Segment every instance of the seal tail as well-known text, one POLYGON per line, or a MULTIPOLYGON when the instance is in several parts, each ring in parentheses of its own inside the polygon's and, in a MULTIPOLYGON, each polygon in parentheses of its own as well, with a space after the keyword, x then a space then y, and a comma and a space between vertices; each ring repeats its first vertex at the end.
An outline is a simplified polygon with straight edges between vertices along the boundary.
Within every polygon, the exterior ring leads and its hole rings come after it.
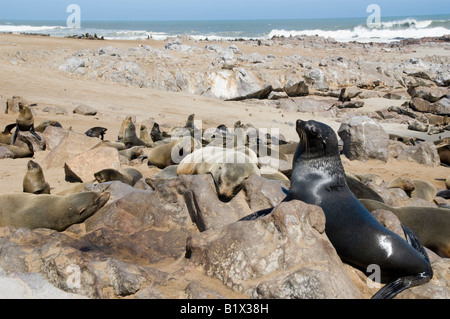
POLYGON ((425 249, 413 231, 409 228, 403 225, 402 225, 407 241, 428 263, 429 267, 423 271, 414 276, 401 277, 391 282, 386 285, 375 294, 371 299, 390 299, 394 297, 401 292, 411 287, 417 286, 426 283, 432 279, 433 275, 431 266, 428 255, 425 250, 425 249))

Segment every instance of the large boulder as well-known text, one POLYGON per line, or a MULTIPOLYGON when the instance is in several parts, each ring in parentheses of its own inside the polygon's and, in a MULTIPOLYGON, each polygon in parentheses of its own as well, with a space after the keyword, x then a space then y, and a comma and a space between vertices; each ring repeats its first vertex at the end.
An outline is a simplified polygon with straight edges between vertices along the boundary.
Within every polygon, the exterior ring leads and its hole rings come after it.
POLYGON ((73 182, 88 182, 95 179, 94 175, 95 173, 104 169, 112 169, 119 170, 121 166, 119 154, 117 149, 112 147, 99 147, 88 150, 69 160, 64 165, 66 180, 73 182))
POLYGON ((446 96, 450 96, 450 88, 438 87, 416 86, 408 88, 408 92, 412 99, 417 97, 425 100, 432 103, 439 101, 442 98, 446 96))
POLYGON ((398 161, 399 160, 414 162, 424 165, 428 166, 435 167, 439 166, 441 162, 440 157, 438 153, 436 145, 433 142, 425 141, 412 146, 408 146, 401 151, 397 157, 398 161))
MULTIPOLYGON (((61 140, 59 144, 47 155, 43 162, 43 166, 47 168, 59 167, 63 167, 65 163, 73 158, 86 151, 92 148, 102 141, 97 138, 88 137, 84 134, 78 133, 71 131, 67 131, 65 135, 61 140)), ((60 138, 58 135, 58 139, 60 138)))
POLYGON ((366 116, 356 116, 341 124, 338 133, 343 141, 343 153, 351 160, 360 160, 365 161, 369 159, 377 159, 386 162, 388 158, 389 134, 374 120, 366 116))
POLYGON ((264 98, 268 96, 272 89, 272 87, 263 83, 255 74, 242 68, 230 70, 224 69, 213 72, 207 77, 208 86, 210 89, 210 93, 215 97, 219 99, 230 100, 239 100, 253 98, 264 98))
POLYGON ((239 221, 215 230, 210 230, 190 236, 187 242, 187 254, 192 262, 197 265, 201 265, 207 275, 220 280, 227 286, 255 298, 359 298, 361 294, 348 277, 347 270, 329 241, 324 232, 325 228, 325 216, 320 207, 308 205, 299 201, 291 201, 278 205, 271 214, 253 221, 239 221))
POLYGON ((5 114, 12 114, 19 113, 19 103, 23 103, 25 105, 29 105, 29 104, 26 100, 19 96, 13 96, 12 98, 8 99, 7 98, 5 114))

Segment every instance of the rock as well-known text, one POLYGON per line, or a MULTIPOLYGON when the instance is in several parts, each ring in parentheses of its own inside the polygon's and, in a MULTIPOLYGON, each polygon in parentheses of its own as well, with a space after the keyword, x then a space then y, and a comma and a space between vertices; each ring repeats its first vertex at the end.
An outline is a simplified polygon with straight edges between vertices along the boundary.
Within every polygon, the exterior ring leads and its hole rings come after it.
POLYGON ((94 180, 94 174, 100 170, 109 168, 119 170, 121 167, 118 149, 111 147, 101 147, 88 150, 69 160, 64 165, 66 181, 77 182, 88 182, 94 180))
POLYGON ((271 86, 266 86, 253 72, 247 71, 242 68, 231 70, 221 70, 213 72, 209 75, 207 80, 210 91, 213 96, 219 99, 228 100, 240 100, 254 98, 266 98, 272 90, 271 86))
POLYGON ((61 140, 61 141, 46 157, 43 161, 43 167, 49 168, 54 167, 58 167, 62 168, 66 162, 84 152, 92 148, 101 142, 100 140, 96 138, 88 137, 84 134, 78 133, 71 131, 67 131, 65 135, 61 140))
POLYGON ((51 284, 39 273, 22 273, 6 274, 6 272, 0 268, 0 298, 3 299, 85 299, 88 297, 77 294, 69 293, 57 288, 51 284))
POLYGON ((324 233, 325 221, 323 211, 318 207, 308 205, 299 201, 292 201, 281 204, 270 214, 256 220, 236 222, 215 230, 210 230, 190 236, 187 241, 187 255, 192 263, 202 266, 208 276, 221 280, 226 286, 255 298, 359 298, 360 293, 352 282, 348 278, 347 271, 324 233))
POLYGON ((52 151, 57 147, 68 133, 69 131, 63 128, 59 127, 51 126, 47 126, 42 134, 46 142, 46 149, 52 151))
POLYGON ((432 87, 420 86, 416 86, 414 87, 410 87, 408 90, 408 95, 409 93, 412 99, 419 97, 431 103, 437 102, 437 101, 446 96, 450 95, 450 89, 441 87, 432 87))
POLYGON ((289 97, 304 96, 309 94, 309 89, 308 85, 305 80, 294 81, 290 79, 285 83, 284 87, 284 91, 289 97))
POLYGON ((448 97, 446 97, 441 99, 435 103, 433 105, 432 113, 439 115, 445 116, 449 116, 450 114, 450 98, 448 97))
POLYGON ((5 114, 12 114, 19 113, 19 103, 23 103, 25 105, 29 105, 29 104, 26 100, 19 96, 13 96, 12 98, 8 99, 7 98, 5 114))
POLYGON ((328 91, 328 87, 325 81, 325 75, 323 71, 321 69, 315 68, 316 69, 312 69, 304 74, 306 80, 308 84, 311 84, 311 87, 316 90, 321 91, 328 91))
POLYGON ((436 167, 440 165, 440 158, 435 144, 426 140, 425 142, 418 143, 414 146, 410 146, 405 149, 401 152, 397 158, 398 160, 402 160, 414 162, 428 166, 436 167))
POLYGON ((179 179, 185 189, 183 193, 183 197, 192 220, 197 226, 200 231, 204 231, 210 229, 216 229, 228 224, 232 223, 244 217, 253 213, 246 201, 243 192, 240 192, 227 203, 222 202, 218 197, 213 178, 210 174, 188 176, 184 175, 179 179))
POLYGON ((389 136, 378 123, 366 116, 355 116, 346 122, 342 123, 338 131, 338 133, 344 143, 343 148, 343 153, 351 160, 359 160, 378 159, 386 162, 388 157, 387 149, 389 144, 389 136))
POLYGON ((94 183, 90 183, 85 186, 83 191, 92 191, 101 193, 103 192, 107 192, 111 195, 107 203, 108 204, 113 202, 133 192, 143 191, 147 193, 147 194, 151 193, 154 189, 139 190, 129 185, 119 181, 112 181, 96 184, 94 183))
POLYGON ((286 195, 283 191, 280 182, 266 179, 266 178, 255 175, 251 175, 250 177, 245 180, 243 185, 243 189, 245 193, 247 201, 252 211, 257 211, 269 208, 274 207, 280 203, 284 199, 286 195))
POLYGON ((432 112, 433 108, 432 107, 432 103, 420 97, 414 97, 410 102, 410 106, 413 110, 421 112, 432 112))
POLYGON ((97 113, 97 111, 93 108, 87 105, 81 104, 82 105, 78 105, 73 111, 73 113, 88 116, 95 116, 97 113))
POLYGON ((85 61, 80 58, 76 57, 75 57, 68 59, 65 63, 59 66, 59 70, 61 70, 65 72, 74 74, 83 75, 87 72, 86 71, 85 69, 86 65, 85 61))
POLYGON ((272 91, 269 95, 268 98, 270 100, 275 100, 284 99, 289 97, 287 93, 285 92, 272 91))

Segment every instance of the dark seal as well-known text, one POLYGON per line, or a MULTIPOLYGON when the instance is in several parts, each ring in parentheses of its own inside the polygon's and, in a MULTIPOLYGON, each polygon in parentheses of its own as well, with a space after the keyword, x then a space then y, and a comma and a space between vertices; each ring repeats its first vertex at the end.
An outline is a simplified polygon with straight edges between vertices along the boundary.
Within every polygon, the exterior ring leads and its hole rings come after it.
MULTIPOLYGON (((325 232, 343 261, 354 266, 369 275, 368 266, 375 265, 380 267, 380 281, 387 284, 375 294, 372 298, 392 298, 405 289, 425 283, 431 279, 433 274, 429 260, 424 248, 411 229, 403 226, 407 241, 396 234, 388 230, 372 216, 351 191, 347 183, 343 166, 340 157, 338 141, 336 134, 328 125, 314 121, 307 121, 297 120, 296 129, 300 139, 299 145, 294 156, 290 191, 283 201, 299 200, 309 204, 320 206, 324 211, 326 218, 325 232)), ((254 219, 258 212, 252 215, 247 219, 254 219)), ((269 213, 263 210, 258 216, 269 213)))
POLYGON ((104 140, 104 135, 106 134, 107 128, 101 127, 93 127, 86 131, 85 134, 86 135, 90 137, 94 137, 99 138, 102 140, 104 140))

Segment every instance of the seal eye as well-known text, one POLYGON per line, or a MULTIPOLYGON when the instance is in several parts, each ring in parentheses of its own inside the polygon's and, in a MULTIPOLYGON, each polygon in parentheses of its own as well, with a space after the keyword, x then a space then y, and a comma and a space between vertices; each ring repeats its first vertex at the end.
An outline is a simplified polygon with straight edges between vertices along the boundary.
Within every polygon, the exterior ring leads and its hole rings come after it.
POLYGON ((311 126, 310 130, 313 135, 317 135, 317 128, 315 126, 311 126))

